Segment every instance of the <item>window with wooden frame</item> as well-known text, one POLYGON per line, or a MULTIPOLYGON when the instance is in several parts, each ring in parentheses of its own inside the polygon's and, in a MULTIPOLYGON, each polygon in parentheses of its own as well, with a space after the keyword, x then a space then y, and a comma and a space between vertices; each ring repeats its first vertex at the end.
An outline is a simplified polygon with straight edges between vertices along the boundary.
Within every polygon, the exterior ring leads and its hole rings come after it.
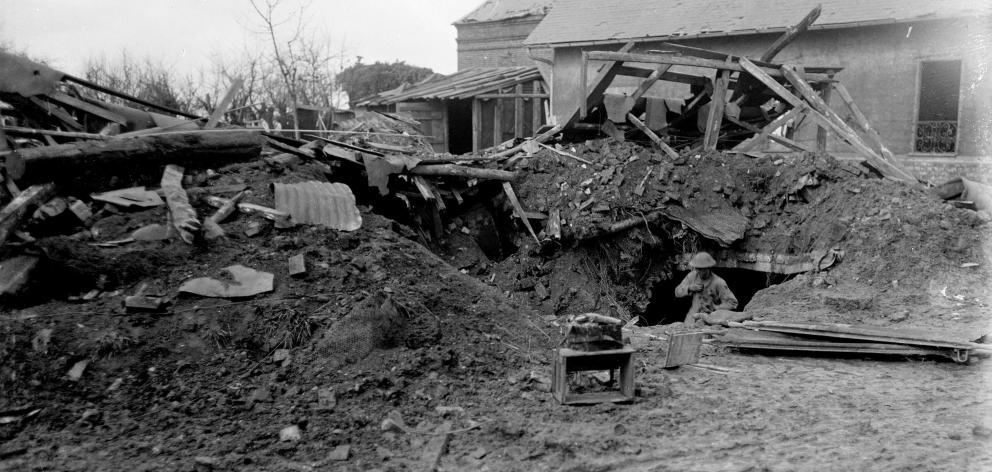
POLYGON ((918 93, 916 123, 914 136, 913 151, 918 154, 932 154, 953 155, 957 153, 958 145, 958 120, 961 74, 961 60, 925 60, 920 62, 918 81, 919 87, 918 93))

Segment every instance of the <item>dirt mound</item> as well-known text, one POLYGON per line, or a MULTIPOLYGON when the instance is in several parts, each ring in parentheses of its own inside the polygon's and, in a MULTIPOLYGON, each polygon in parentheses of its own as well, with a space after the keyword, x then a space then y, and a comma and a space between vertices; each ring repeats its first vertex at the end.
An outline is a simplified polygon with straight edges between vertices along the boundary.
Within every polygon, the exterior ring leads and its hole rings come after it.
POLYGON ((865 168, 824 155, 805 154, 755 158, 723 153, 684 154, 674 161, 657 151, 608 139, 563 146, 562 150, 593 163, 589 165, 547 150, 520 165, 530 173, 517 190, 526 207, 550 214, 556 210, 561 213, 565 248, 555 253, 520 253, 493 269, 496 284, 557 314, 582 310, 601 310, 620 316, 646 314, 660 283, 682 275, 686 256, 702 249, 734 258, 749 254, 803 256, 833 249, 845 252, 843 259, 830 270, 760 292, 750 307, 781 318, 829 318, 835 321, 882 320, 905 320, 904 310, 924 323, 933 318, 946 318, 945 323, 968 327, 984 318, 977 313, 988 304, 989 261, 987 243, 991 225, 973 211, 955 208, 932 196, 928 191, 874 177, 865 168), (683 223, 666 218, 648 220, 650 212, 674 206, 694 211, 739 215, 748 221, 742 239, 725 246, 683 223), (859 313, 831 306, 830 287, 845 293, 871 291, 873 300, 859 313), (616 223, 633 217, 644 220, 623 233, 592 238, 616 223), (979 263, 978 267, 960 267, 968 263, 979 263))
MULTIPOLYGON (((228 238, 194 247, 180 242, 138 242, 119 247, 97 248, 63 238, 42 241, 55 262, 75 273, 73 289, 99 288, 103 295, 78 305, 59 299, 21 310, 2 309, 0 354, 0 411, 42 410, 27 420, 1 425, 2 451, 31 451, 4 464, 41 470, 88 470, 98 461, 133 470, 175 469, 177 464, 193 465, 189 450, 201 456, 221 457, 227 465, 275 470, 294 457, 324 457, 323 445, 378 440, 377 424, 388 410, 396 410, 411 425, 416 425, 438 405, 471 404, 488 393, 473 386, 501 381, 533 351, 550 345, 550 339, 534 329, 529 310, 509 303, 498 291, 460 272, 405 235, 414 231, 372 213, 362 212, 363 228, 351 233, 315 228, 277 229, 257 216, 240 217, 223 224, 228 238), (191 277, 215 276, 234 263, 275 274, 275 291, 246 300, 222 300, 175 294, 177 286, 191 277), (171 303, 166 313, 126 314, 121 302, 141 285, 146 295, 164 295, 171 303), (280 428, 297 424, 308 438, 305 446, 278 440, 280 428), (309 270, 304 277, 289 277, 288 257, 303 253, 309 270), (245 237, 244 225, 261 222, 263 233, 245 237), (81 361, 87 362, 79 379, 70 378, 66 373, 81 361), (51 444, 75 445, 57 454, 44 453, 51 444)), ((272 206, 271 182, 323 178, 322 167, 305 165, 278 173, 253 163, 221 169, 202 185, 246 184, 254 191, 247 201, 272 206)), ((142 225, 164 221, 164 208, 113 217, 101 238, 115 239, 142 225)), ((353 463, 377 462, 373 449, 353 453, 353 463)), ((197 202, 201 215, 213 209, 197 202)))

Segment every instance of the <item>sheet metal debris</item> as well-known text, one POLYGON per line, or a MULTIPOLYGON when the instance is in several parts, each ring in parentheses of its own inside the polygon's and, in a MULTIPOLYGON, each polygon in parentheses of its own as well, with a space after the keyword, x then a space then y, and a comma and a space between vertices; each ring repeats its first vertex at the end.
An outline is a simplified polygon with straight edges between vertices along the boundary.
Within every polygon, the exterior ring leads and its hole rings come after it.
POLYGON ((197 278, 189 280, 180 286, 179 292, 195 294, 206 297, 227 298, 237 298, 248 297, 272 291, 274 278, 273 274, 260 271, 240 265, 233 265, 223 269, 222 273, 226 276, 223 280, 206 277, 197 278))
POLYGON ((92 200, 108 203, 127 208, 131 207, 146 208, 159 206, 165 204, 162 199, 156 192, 148 190, 143 186, 139 186, 100 193, 91 195, 92 200))
POLYGON ((346 184, 310 181, 293 184, 285 184, 277 183, 273 184, 276 209, 290 214, 294 222, 319 225, 334 229, 346 231, 354 231, 360 228, 362 224, 362 219, 355 202, 355 198, 350 188, 346 184))

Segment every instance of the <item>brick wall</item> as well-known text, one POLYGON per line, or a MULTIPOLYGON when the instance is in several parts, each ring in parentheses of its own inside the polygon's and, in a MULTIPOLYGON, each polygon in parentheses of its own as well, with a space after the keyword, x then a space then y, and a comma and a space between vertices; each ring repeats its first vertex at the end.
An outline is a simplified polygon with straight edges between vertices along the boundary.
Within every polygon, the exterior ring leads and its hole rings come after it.
MULTIPOLYGON (((534 64, 528 55, 527 49, 522 43, 543 17, 539 16, 530 16, 522 18, 509 19, 492 22, 457 24, 458 70, 474 67, 530 66, 534 64)), ((550 59, 552 53, 547 49, 535 49, 533 55, 550 59)))

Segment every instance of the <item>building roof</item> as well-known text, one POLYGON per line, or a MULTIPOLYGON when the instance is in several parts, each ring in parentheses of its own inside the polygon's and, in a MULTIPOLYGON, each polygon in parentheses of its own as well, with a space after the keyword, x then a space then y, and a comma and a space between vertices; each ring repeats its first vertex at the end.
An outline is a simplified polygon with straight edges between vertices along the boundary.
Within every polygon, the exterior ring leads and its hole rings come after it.
POLYGON ((525 41, 526 45, 574 43, 580 44, 618 42, 625 40, 648 38, 675 39, 679 38, 780 32, 800 21, 817 3, 822 5, 821 15, 810 29, 840 28, 866 25, 986 15, 992 14, 992 2, 969 0, 684 0, 558 0, 551 11, 525 41))
POLYGON ((542 77, 537 68, 532 66, 520 66, 516 67, 479 67, 466 69, 447 76, 437 76, 413 85, 405 85, 356 102, 354 106, 371 106, 386 105, 409 101, 433 99, 463 99, 513 86, 517 84, 541 79, 542 77))
POLYGON ((486 0, 484 3, 465 16, 454 23, 456 25, 471 23, 488 22, 530 16, 542 16, 546 14, 554 0, 486 0))

